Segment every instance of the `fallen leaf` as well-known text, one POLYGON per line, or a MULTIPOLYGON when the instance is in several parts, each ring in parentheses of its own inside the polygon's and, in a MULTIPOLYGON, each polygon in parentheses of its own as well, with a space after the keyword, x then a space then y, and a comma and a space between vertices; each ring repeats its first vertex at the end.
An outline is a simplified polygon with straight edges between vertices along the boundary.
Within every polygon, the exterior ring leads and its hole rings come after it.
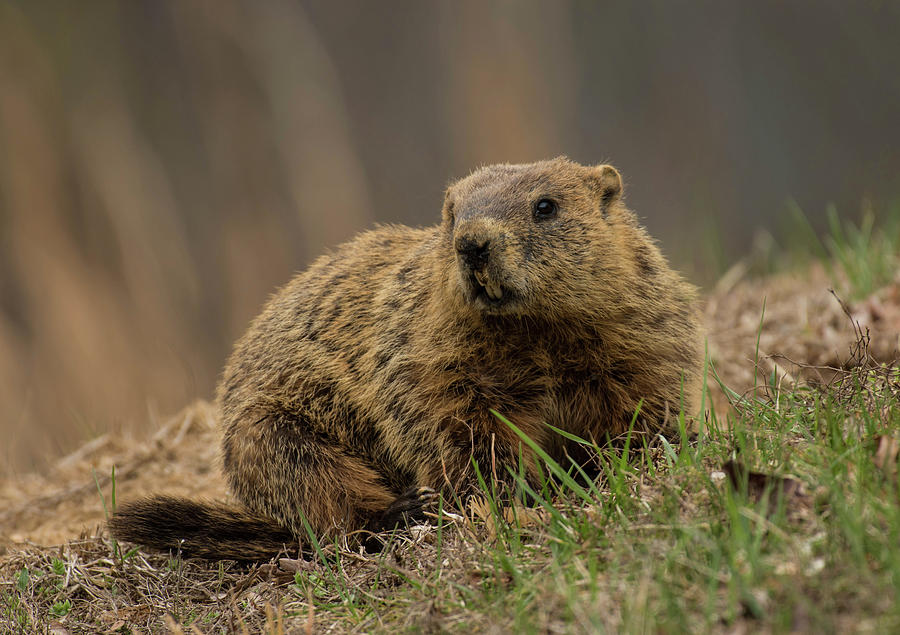
POLYGON ((282 558, 278 562, 278 568, 284 571, 294 573, 300 571, 314 570, 315 566, 309 561, 300 559, 282 558))

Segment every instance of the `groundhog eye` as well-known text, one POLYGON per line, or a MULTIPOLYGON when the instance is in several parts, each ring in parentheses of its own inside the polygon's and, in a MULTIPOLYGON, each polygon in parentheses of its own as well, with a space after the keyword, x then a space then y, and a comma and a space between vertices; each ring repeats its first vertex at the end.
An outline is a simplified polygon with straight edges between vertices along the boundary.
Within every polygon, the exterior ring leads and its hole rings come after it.
POLYGON ((558 206, 556 202, 550 199, 545 198, 539 200, 534 206, 534 214, 536 219, 543 220, 555 217, 558 211, 558 206))

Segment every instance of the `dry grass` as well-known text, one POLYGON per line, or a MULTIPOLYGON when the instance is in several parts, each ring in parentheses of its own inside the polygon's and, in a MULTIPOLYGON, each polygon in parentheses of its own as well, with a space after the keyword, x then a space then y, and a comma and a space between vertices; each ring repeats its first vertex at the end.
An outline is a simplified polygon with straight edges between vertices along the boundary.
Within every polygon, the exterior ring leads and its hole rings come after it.
POLYGON ((280 595, 268 576, 260 576, 258 571, 236 571, 227 563, 220 569, 205 564, 156 555, 129 554, 127 558, 117 558, 107 541, 97 536, 73 541, 55 550, 27 549, 5 558, 1 570, 4 579, 13 581, 18 592, 16 596, 5 595, 5 627, 17 627, 26 632, 38 626, 53 629, 115 632, 127 624, 129 628, 161 629, 160 617, 168 615, 177 622, 190 619, 199 604, 204 607, 198 622, 210 628, 225 626, 234 631, 236 625, 243 623, 255 632, 264 621, 265 602, 280 603, 280 595), (18 602, 10 604, 9 597, 16 597, 18 602), (60 603, 68 601, 70 605, 62 609, 60 603), (235 598, 240 598, 241 606, 237 606, 235 598))

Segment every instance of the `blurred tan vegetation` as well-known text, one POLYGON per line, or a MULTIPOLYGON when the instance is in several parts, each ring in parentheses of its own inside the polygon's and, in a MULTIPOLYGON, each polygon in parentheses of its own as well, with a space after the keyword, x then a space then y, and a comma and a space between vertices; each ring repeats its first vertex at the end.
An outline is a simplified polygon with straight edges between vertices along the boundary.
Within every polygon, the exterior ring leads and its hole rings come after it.
POLYGON ((526 161, 565 153, 585 163, 611 159, 625 174, 631 203, 678 265, 703 281, 744 251, 755 228, 776 226, 787 199, 797 201, 817 227, 827 201, 845 212, 858 209, 860 200, 887 202, 900 193, 900 150, 898 146, 900 11, 893 3, 794 2, 700 2, 691 8, 650 1, 611 6, 582 2, 240 2, 229 0, 170 2, 6 2, 0 3, 0 425, 2 465, 8 473, 39 467, 90 436, 109 430, 133 432, 199 396, 208 398, 229 348, 270 292, 322 251, 375 222, 431 223, 437 216, 446 181, 484 163, 526 161))

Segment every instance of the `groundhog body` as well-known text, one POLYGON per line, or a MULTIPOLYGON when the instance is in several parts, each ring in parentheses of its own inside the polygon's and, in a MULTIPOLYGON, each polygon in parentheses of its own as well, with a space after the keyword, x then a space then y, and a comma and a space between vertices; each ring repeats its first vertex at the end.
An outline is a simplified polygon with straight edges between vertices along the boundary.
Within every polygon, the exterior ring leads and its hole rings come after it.
POLYGON ((670 269, 654 243, 622 203, 620 175, 610 166, 585 167, 562 158, 525 165, 501 165, 482 168, 447 189, 440 225, 420 229, 388 225, 363 234, 321 258, 279 291, 236 345, 217 392, 224 433, 224 470, 242 509, 157 498, 126 505, 110 522, 118 537, 165 549, 176 540, 186 552, 213 557, 265 554, 288 537, 306 537, 304 519, 315 534, 384 526, 399 511, 416 510, 431 489, 465 496, 475 485, 473 458, 484 473, 505 480, 508 466, 533 478, 538 467, 526 445, 490 411, 498 411, 560 462, 577 451, 546 424, 601 443, 627 431, 637 409, 636 432, 656 432, 681 409, 695 411, 703 353, 694 289, 670 269), (260 546, 260 523, 272 525, 270 545, 260 546), (240 527, 254 523, 255 541, 241 536, 240 527), (225 524, 237 542, 216 533, 215 526, 225 524))

